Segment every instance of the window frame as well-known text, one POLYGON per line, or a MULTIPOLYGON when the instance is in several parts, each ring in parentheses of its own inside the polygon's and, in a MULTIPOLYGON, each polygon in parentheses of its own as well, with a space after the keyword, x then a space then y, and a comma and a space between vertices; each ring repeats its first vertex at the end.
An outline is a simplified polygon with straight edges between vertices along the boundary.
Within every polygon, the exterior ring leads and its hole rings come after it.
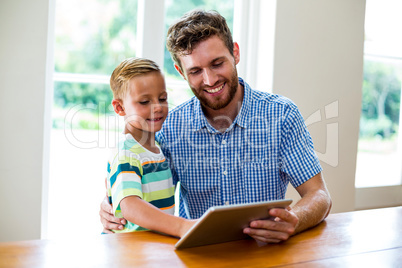
MULTIPOLYGON (((355 209, 366 209, 380 207, 399 206, 402 202, 402 171, 399 180, 399 185, 384 186, 358 187, 355 186, 355 209)), ((390 55, 388 49, 379 50, 372 47, 368 41, 365 41, 363 60, 371 58, 376 58, 385 61, 398 61, 402 66, 402 52, 398 51, 399 52, 393 51, 399 55, 390 55)), ((400 110, 398 140, 398 151, 397 155, 401 158, 402 150, 402 99, 400 105, 400 110)), ((366 12, 365 16, 367 17, 368 8, 369 0, 366 3, 366 12)), ((402 95, 402 87, 401 89, 401 97, 402 95)), ((402 169, 402 164, 400 168, 402 169)))

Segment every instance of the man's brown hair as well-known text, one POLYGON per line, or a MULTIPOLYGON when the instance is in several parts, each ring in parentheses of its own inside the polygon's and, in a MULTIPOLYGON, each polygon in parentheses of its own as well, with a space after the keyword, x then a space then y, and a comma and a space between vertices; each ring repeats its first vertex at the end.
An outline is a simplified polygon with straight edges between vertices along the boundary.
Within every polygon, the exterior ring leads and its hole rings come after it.
POLYGON ((233 56, 233 38, 225 18, 215 11, 206 11, 197 9, 187 13, 172 25, 169 27, 167 35, 167 48, 171 54, 172 58, 177 65, 182 69, 180 61, 178 57, 181 55, 189 55, 198 43, 207 39, 212 36, 216 35, 220 37, 231 54, 233 56))

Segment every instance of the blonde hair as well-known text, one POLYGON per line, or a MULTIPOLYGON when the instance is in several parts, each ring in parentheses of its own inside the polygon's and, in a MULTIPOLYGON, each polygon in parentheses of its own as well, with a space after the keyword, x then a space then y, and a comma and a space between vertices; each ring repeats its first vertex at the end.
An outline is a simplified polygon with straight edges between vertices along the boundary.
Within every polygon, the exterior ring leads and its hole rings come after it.
POLYGON ((123 61, 116 67, 111 76, 110 81, 110 87, 113 93, 114 99, 123 99, 127 91, 130 79, 134 77, 156 71, 162 73, 159 67, 156 63, 151 60, 142 58, 128 58, 123 61))

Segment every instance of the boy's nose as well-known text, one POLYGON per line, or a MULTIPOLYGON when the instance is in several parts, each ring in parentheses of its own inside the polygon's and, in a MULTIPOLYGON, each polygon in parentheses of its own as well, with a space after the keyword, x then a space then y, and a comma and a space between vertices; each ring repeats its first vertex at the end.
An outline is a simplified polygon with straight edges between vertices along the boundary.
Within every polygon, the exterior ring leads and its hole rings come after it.
POLYGON ((158 103, 154 104, 153 105, 153 110, 152 108, 153 112, 157 113, 155 112, 161 112, 162 110, 162 104, 158 103))

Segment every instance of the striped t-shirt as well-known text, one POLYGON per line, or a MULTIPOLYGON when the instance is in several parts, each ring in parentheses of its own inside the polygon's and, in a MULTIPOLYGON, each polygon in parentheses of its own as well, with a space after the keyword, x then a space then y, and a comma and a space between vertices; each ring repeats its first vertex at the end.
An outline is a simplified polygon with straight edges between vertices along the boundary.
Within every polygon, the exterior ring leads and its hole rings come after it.
MULTIPOLYGON (((174 214, 174 188, 171 171, 162 152, 156 154, 144 148, 133 138, 131 134, 124 134, 120 140, 117 148, 112 154, 108 164, 108 168, 107 185, 109 200, 113 207, 114 216, 121 218, 123 217, 120 207, 120 203, 125 197, 132 196, 137 196, 157 207, 169 214, 174 214)), ((142 230, 146 229, 128 221, 124 229, 120 231, 113 232, 129 232, 142 230)))

